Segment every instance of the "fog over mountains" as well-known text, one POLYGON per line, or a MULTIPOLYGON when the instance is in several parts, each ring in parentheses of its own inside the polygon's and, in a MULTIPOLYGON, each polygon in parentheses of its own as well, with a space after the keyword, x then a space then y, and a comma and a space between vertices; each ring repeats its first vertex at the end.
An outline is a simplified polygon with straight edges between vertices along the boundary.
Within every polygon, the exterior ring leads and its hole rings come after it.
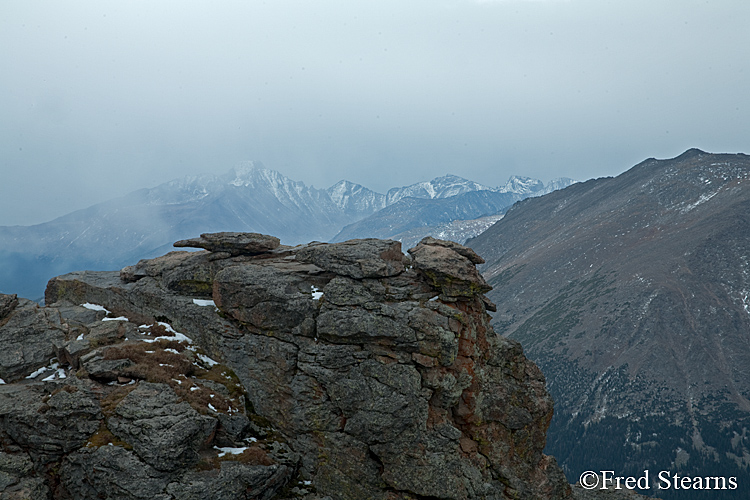
POLYGON ((452 175, 389 190, 386 194, 377 193, 363 186, 343 180, 326 189, 318 189, 290 179, 258 162, 247 162, 222 175, 208 174, 177 179, 150 189, 142 189, 125 196, 65 215, 49 222, 32 226, 0 226, 0 291, 33 298, 41 297, 47 280, 56 275, 80 269, 103 270, 118 269, 139 259, 158 256, 172 250, 172 242, 206 232, 231 231, 257 232, 276 235, 285 244, 298 244, 314 240, 325 241, 336 239, 344 227, 370 217, 368 224, 349 230, 352 238, 377 237, 391 238, 404 231, 424 227, 424 235, 429 234, 432 226, 499 213, 519 199, 540 194, 574 182, 569 179, 558 179, 545 186, 538 180, 513 176, 504 187, 493 188, 452 175), (383 230, 381 221, 396 216, 400 222, 395 228, 383 230), (473 198, 492 201, 475 202, 473 198))

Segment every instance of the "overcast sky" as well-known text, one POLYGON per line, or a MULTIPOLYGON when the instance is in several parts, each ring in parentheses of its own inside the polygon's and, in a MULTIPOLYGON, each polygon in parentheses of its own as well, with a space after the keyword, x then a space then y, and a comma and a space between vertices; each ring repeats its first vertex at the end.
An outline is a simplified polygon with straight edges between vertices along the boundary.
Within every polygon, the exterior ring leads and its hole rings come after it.
POLYGON ((123 1, 64 1, 2 0, 0 12, 0 225, 39 223, 104 200, 192 173, 225 172, 242 160, 257 160, 293 179, 323 188, 345 178, 379 191, 452 173, 492 186, 503 184, 511 174, 548 180, 563 176, 581 180, 620 173, 647 157, 669 158, 693 146, 712 152, 750 152, 750 2, 746 0, 413 0, 123 1))

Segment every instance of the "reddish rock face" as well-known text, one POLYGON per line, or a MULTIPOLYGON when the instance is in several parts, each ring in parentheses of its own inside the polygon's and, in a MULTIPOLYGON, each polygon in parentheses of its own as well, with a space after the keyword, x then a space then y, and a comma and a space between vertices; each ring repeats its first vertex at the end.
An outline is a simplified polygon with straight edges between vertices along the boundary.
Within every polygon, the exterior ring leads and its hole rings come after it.
POLYGON ((405 499, 419 497, 450 499, 568 499, 572 491, 554 460, 541 454, 553 406, 540 370, 525 358, 519 343, 497 336, 490 326, 483 293, 490 289, 474 267, 482 259, 464 246, 429 238, 410 251, 414 258, 403 255, 397 242, 370 240, 271 249, 255 256, 210 253, 172 254, 131 268, 120 278, 112 274, 78 274, 59 277, 49 285, 47 301, 91 299, 123 314, 168 317, 179 330, 190 334, 213 356, 230 366, 241 380, 254 411, 280 433, 300 458, 299 478, 311 482, 318 495, 339 498, 405 499), (193 297, 204 296, 208 285, 217 309, 193 306, 193 297))

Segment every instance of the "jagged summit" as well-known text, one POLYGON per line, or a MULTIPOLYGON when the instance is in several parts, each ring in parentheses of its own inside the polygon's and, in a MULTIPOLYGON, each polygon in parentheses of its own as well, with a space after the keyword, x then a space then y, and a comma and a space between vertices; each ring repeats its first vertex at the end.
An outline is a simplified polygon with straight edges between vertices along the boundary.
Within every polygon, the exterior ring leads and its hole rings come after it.
POLYGON ((410 245, 415 244, 426 236, 439 234, 465 234, 461 240, 478 235, 470 228, 475 225, 486 228, 482 223, 476 223, 475 219, 502 215, 514 202, 532 196, 540 196, 575 183, 573 179, 563 178, 555 179, 546 186, 540 181, 526 177, 513 176, 502 188, 492 188, 452 175, 446 175, 425 183, 420 183, 388 192, 389 204, 384 209, 344 227, 331 241, 342 241, 347 239, 368 237, 393 238, 410 245), (465 220, 466 230, 446 229, 451 222, 465 220))
POLYGON ((259 174, 266 174, 267 177, 270 172, 261 162, 251 160, 239 163, 229 171, 227 177, 234 177, 229 183, 235 186, 247 186, 252 185, 253 178, 259 174))
POLYGON ((375 192, 361 185, 346 180, 342 180, 325 190, 333 202, 340 208, 347 211, 352 211, 360 213, 371 213, 386 207, 386 196, 382 194, 375 192))
POLYGON ((498 188, 498 192, 512 192, 522 194, 530 194, 538 192, 544 189, 544 185, 541 181, 527 177, 517 176, 511 176, 505 185, 498 188))
POLYGON ((697 148, 690 148, 680 155, 674 158, 673 160, 678 161, 684 161, 696 156, 706 155, 711 154, 697 148))
POLYGON ((450 174, 427 181, 413 184, 405 187, 393 188, 388 191, 386 195, 388 205, 394 204, 403 198, 408 197, 432 199, 439 198, 445 198, 472 191, 490 190, 493 189, 484 185, 450 174))

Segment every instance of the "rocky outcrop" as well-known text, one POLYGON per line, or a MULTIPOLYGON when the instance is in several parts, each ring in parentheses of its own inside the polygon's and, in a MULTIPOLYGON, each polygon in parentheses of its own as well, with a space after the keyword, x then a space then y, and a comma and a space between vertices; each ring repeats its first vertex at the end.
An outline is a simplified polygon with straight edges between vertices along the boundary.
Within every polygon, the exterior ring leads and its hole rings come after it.
POLYGON ((210 498, 403 499, 569 499, 573 494, 555 460, 542 453, 553 406, 540 370, 525 358, 519 344, 491 331, 484 292, 490 289, 473 266, 482 259, 466 247, 428 238, 404 256, 397 241, 364 240, 290 247, 269 245, 262 253, 232 251, 259 237, 203 235, 195 244, 221 240, 219 251, 176 252, 115 272, 78 272, 50 280, 46 296, 47 308, 24 312, 31 305, 21 303, 8 313, 0 333, 3 347, 16 341, 8 328, 24 319, 55 351, 50 356, 24 357, 6 372, 9 384, 0 387, 0 472, 8 477, 4 492, 38 490, 37 498, 76 498, 177 499, 210 498))
POLYGON ((0 379, 9 382, 22 378, 41 365, 46 365, 50 358, 54 357, 56 353, 56 347, 64 338, 64 332, 59 315, 56 310, 42 308, 36 303, 26 299, 19 299, 14 295, 0 295, 0 379))
POLYGON ((276 237, 254 233, 220 232, 222 233, 204 233, 198 238, 177 241, 174 245, 176 247, 185 247, 202 248, 214 252, 221 252, 228 253, 233 256, 240 255, 257 255, 274 249, 280 246, 280 240, 276 237))
POLYGON ((18 305, 18 299, 16 294, 10 295, 0 294, 0 322, 2 322, 7 315, 18 305))
POLYGON ((5 317, 0 328, 0 354, 3 382, 0 386, 0 499, 195 499, 211 497, 229 500, 271 498, 289 484, 299 461, 284 442, 251 422, 242 390, 231 370, 210 358, 187 337, 154 320, 139 326, 122 316, 113 315, 101 305, 82 302, 78 305, 59 303, 46 309, 21 298, 5 317))

